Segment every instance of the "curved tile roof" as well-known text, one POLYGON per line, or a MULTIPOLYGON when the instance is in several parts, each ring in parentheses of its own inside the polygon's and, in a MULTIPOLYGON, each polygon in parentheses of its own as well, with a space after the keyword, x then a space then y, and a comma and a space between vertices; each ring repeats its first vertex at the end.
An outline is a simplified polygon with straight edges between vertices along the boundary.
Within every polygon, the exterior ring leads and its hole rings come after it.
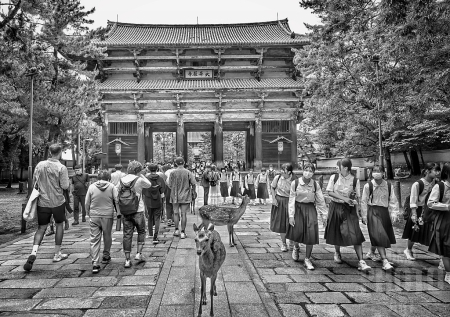
POLYGON ((290 29, 287 18, 284 20, 255 23, 229 24, 203 24, 181 25, 138 24, 114 22, 108 21, 108 25, 111 29, 104 40, 94 42, 98 45, 110 47, 119 46, 172 46, 176 47, 189 46, 210 46, 233 45, 300 45, 307 44, 307 40, 305 36, 293 33, 290 29))
POLYGON ((124 91, 128 90, 139 91, 143 90, 147 91, 154 90, 202 90, 209 89, 213 90, 228 89, 280 89, 301 89, 302 87, 300 82, 289 78, 266 78, 259 81, 255 79, 224 79, 220 81, 214 80, 186 80, 178 82, 177 80, 141 80, 139 83, 135 80, 107 80, 102 83, 98 83, 98 87, 102 92, 113 91, 124 91))

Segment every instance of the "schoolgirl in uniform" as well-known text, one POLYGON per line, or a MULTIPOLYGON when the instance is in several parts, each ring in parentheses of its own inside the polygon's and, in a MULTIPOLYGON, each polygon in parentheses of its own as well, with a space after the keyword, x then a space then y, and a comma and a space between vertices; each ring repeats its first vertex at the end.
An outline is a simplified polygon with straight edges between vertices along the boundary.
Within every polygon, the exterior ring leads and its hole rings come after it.
POLYGON ((415 243, 419 243, 423 245, 429 246, 431 238, 431 223, 423 222, 421 217, 423 208, 427 194, 431 191, 435 183, 435 178, 440 174, 440 165, 431 162, 426 164, 424 169, 422 172, 422 178, 413 184, 411 188, 410 201, 411 215, 406 222, 402 237, 402 239, 408 239, 407 247, 404 251, 407 260, 415 260, 412 249, 415 243), (424 189, 420 192, 419 192, 422 188, 424 189))
POLYGON ((325 232, 326 243, 335 246, 334 262, 338 263, 342 263, 342 257, 340 251, 340 246, 349 246, 353 245, 358 258, 358 270, 363 271, 371 270, 371 267, 367 265, 363 258, 362 244, 365 240, 359 224, 359 218, 357 212, 357 207, 360 196, 360 182, 351 173, 352 163, 350 159, 345 158, 338 161, 338 174, 331 176, 326 189, 331 198, 331 202, 329 208, 329 215, 325 232))
POLYGON ((265 205, 266 205, 266 201, 269 197, 268 193, 267 182, 269 181, 267 173, 265 168, 263 168, 262 167, 260 175, 259 173, 256 179, 257 197, 259 199, 259 203, 265 205), (261 203, 261 198, 263 200, 261 203))
POLYGON ((241 178, 239 170, 240 169, 236 166, 234 166, 234 170, 230 177, 231 179, 232 187, 231 185, 230 196, 234 198, 232 198, 232 204, 235 204, 235 198, 236 198, 240 197, 241 193, 241 178))
POLYGON ((214 205, 219 205, 221 196, 220 191, 219 180, 220 176, 215 165, 211 165, 211 172, 209 175, 210 189, 208 198, 209 204, 214 205))
POLYGON ((228 191, 229 183, 229 179, 225 168, 221 168, 220 177, 220 190, 221 196, 223 199, 223 204, 227 203, 226 202, 226 199, 229 195, 228 191))
POLYGON ((391 247, 391 244, 396 244, 395 236, 392 224, 398 220, 399 207, 398 202, 393 189, 393 186, 383 179, 384 173, 384 168, 380 166, 374 166, 372 173, 373 180, 371 180, 364 186, 361 201, 361 208, 362 220, 367 226, 372 247, 366 256, 374 261, 383 261, 382 269, 390 272, 393 268, 387 259, 385 249, 391 247), (377 248, 381 258, 379 258, 374 252, 377 248))
POLYGON ((283 253, 288 251, 286 239, 286 233, 288 225, 288 214, 289 198, 291 183, 297 178, 293 172, 293 166, 289 163, 282 164, 282 173, 274 177, 274 179, 271 184, 272 199, 272 203, 270 223, 270 230, 273 232, 280 233, 282 243, 281 250, 283 253))
POLYGON ((248 174, 244 177, 244 186, 245 188, 244 195, 248 195, 250 199, 250 203, 254 205, 256 205, 255 201, 256 197, 255 188, 255 177, 253 173, 253 169, 250 169, 248 174))
POLYGON ((428 207, 434 210, 435 217, 432 223, 432 233, 429 247, 429 251, 441 256, 444 268, 446 272, 444 281, 450 285, 450 165, 446 164, 443 168, 441 174, 441 180, 444 184, 437 184, 433 187, 427 203, 428 207))
POLYGON ((319 244, 319 238, 318 217, 319 215, 325 227, 328 213, 323 194, 319 184, 312 178, 315 171, 315 166, 309 163, 304 166, 303 176, 299 179, 291 183, 289 199, 289 225, 287 229, 286 236, 289 240, 294 241, 294 248, 292 254, 293 261, 299 261, 299 243, 306 244, 306 256, 304 262, 304 266, 309 270, 315 270, 311 260, 311 255, 314 244, 319 244))

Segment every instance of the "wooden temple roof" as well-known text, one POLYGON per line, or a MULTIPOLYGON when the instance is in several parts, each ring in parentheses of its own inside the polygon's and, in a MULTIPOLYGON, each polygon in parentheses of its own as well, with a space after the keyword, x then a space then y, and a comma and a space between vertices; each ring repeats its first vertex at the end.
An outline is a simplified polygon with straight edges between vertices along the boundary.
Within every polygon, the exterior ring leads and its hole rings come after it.
POLYGON ((219 81, 217 80, 188 80, 184 81, 170 80, 141 80, 139 83, 135 80, 107 80, 97 85, 102 92, 115 91, 141 91, 164 90, 173 90, 177 91, 186 90, 192 91, 201 90, 241 90, 264 89, 298 90, 302 89, 301 81, 296 81, 290 78, 262 78, 261 81, 254 79, 223 79, 219 81))
POLYGON ((132 47, 147 46, 163 47, 167 46, 172 47, 189 47, 196 46, 200 47, 211 46, 250 46, 273 45, 289 45, 294 46, 303 45, 308 43, 306 37, 295 33, 291 31, 287 19, 275 21, 255 23, 223 24, 203 24, 179 25, 138 24, 115 22, 108 21, 108 26, 111 28, 104 40, 95 42, 97 45, 111 47, 132 47))

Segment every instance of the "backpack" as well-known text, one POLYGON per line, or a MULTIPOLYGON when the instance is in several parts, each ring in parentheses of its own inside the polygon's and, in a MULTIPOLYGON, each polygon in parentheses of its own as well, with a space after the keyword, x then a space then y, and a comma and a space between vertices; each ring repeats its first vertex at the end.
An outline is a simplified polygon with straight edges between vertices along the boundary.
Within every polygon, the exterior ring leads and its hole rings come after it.
POLYGON ((148 207, 153 208, 160 208, 162 205, 161 190, 161 186, 158 182, 159 177, 158 179, 149 179, 150 183, 151 183, 151 187, 143 190, 142 193, 146 198, 148 198, 147 202, 150 203, 148 207))
POLYGON ((124 185, 121 179, 120 182, 120 186, 118 195, 119 197, 119 206, 121 214, 125 215, 131 215, 137 213, 139 205, 139 198, 134 188, 135 184, 139 178, 137 177, 128 185, 124 185))
MULTIPOLYGON (((435 219, 438 214, 439 210, 435 210, 429 207, 428 206, 427 204, 431 191, 426 195, 425 202, 423 209, 422 215, 422 219, 424 222, 428 222, 430 223, 434 222, 435 219)), ((438 182, 440 196, 439 197, 439 202, 442 202, 444 194, 445 188, 445 186, 443 182, 438 182)))
MULTIPOLYGON (((404 220, 408 220, 410 218, 411 214, 410 199, 410 195, 408 195, 405 199, 403 216, 404 220)), ((423 191, 425 186, 422 180, 418 180, 419 187, 418 194, 418 200, 423 191)))
MULTIPOLYGON (((369 197, 372 203, 373 201, 373 185, 372 181, 370 181, 368 182, 369 186, 369 197)), ((390 182, 387 182, 388 190, 388 203, 389 205, 391 194, 391 186, 390 182)))
POLYGON ((216 186, 217 184, 216 173, 214 172, 213 171, 212 176, 210 180, 210 186, 216 186))

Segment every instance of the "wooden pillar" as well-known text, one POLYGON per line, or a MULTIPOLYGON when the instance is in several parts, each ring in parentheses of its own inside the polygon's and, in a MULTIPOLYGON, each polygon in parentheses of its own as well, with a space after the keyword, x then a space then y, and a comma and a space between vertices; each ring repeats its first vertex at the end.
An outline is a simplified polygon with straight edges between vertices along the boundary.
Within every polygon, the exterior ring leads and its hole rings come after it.
POLYGON ((137 150, 138 156, 137 160, 142 163, 145 163, 145 132, 144 127, 143 114, 138 114, 137 128, 138 138, 138 148, 137 150))
POLYGON ((153 132, 151 128, 150 123, 147 123, 145 129, 146 132, 145 137, 146 150, 146 154, 145 156, 147 161, 149 162, 153 160, 153 132))
POLYGON ((180 155, 184 157, 184 153, 183 155, 184 149, 184 133, 185 133, 184 129, 184 125, 177 124, 176 141, 176 157, 180 156, 180 155))
POLYGON ((295 120, 291 120, 290 123, 291 141, 292 139, 291 148, 291 162, 294 168, 294 170, 299 168, 298 165, 297 143, 298 142, 297 137, 297 125, 295 120))
POLYGON ((216 127, 215 132, 216 130, 215 141, 215 152, 214 157, 216 165, 218 168, 222 168, 224 166, 223 159, 223 132, 222 128, 216 127))
POLYGON ((262 167, 262 123, 260 122, 256 122, 255 125, 255 150, 254 169, 259 171, 262 167))
POLYGON ((102 157, 101 164, 101 168, 106 169, 108 169, 109 160, 108 145, 108 141, 109 132, 107 120, 103 125, 102 128, 102 152, 105 153, 102 157))

